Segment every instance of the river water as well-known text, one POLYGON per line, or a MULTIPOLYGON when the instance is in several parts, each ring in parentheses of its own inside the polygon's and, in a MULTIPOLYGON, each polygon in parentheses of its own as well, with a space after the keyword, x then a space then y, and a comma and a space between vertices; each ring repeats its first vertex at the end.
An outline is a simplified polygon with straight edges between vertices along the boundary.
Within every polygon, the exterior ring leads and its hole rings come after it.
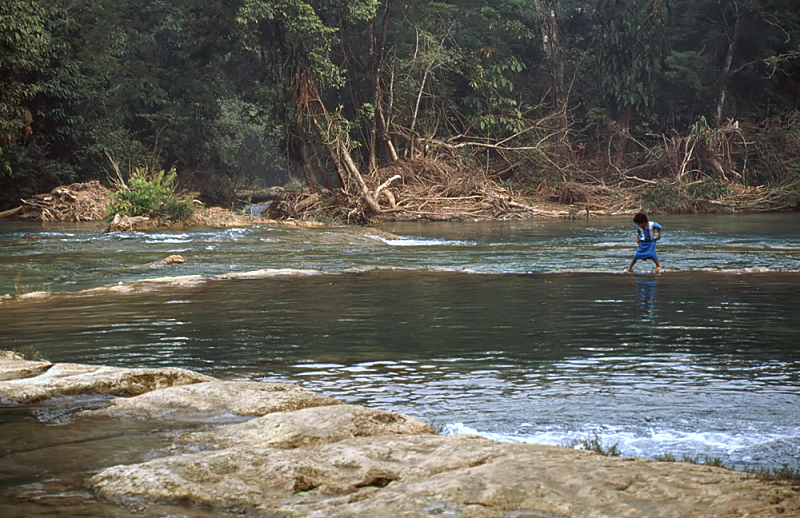
MULTIPOLYGON (((445 433, 475 433, 500 440, 563 445, 596 439, 606 446, 616 445, 623 456, 718 459, 731 468, 800 467, 800 213, 789 214, 656 217, 665 229, 657 250, 664 272, 652 273, 653 263, 637 263, 634 274, 624 273, 635 248, 635 226, 626 218, 510 222, 392 223, 375 230, 247 228, 105 234, 97 224, 0 223, 0 293, 25 295, 0 302, 0 343, 5 350, 33 345, 51 361, 135 367, 179 366, 223 378, 290 382, 345 401, 412 414, 445 433), (182 254, 188 262, 166 267, 142 266, 171 254, 182 254), (144 279, 188 277, 192 282, 139 283, 144 279), (121 285, 131 290, 96 288, 121 285)), ((0 490, 6 489, 6 504, 42 481, 43 473, 84 473, 112 463, 148 459, 169 441, 169 429, 148 441, 130 430, 105 432, 102 455, 94 432, 76 428, 69 455, 86 456, 87 462, 42 460, 30 451, 47 451, 64 437, 51 431, 62 416, 53 406, 21 409, 0 405, 0 490), (108 437, 140 437, 123 448, 108 437)), ((83 406, 103 404, 87 399, 83 406)))

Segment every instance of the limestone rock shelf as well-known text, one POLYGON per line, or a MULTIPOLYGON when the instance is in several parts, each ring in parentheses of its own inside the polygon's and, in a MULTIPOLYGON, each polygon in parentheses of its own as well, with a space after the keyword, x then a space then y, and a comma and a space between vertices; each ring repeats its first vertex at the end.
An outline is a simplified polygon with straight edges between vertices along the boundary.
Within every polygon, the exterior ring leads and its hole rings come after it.
POLYGON ((108 396, 108 405, 72 413, 68 419, 83 421, 115 419, 140 420, 163 428, 166 423, 204 422, 202 430, 188 428, 177 436, 168 454, 136 463, 115 465, 87 475, 84 483, 95 497, 125 509, 158 508, 161 515, 171 509, 180 516, 188 507, 221 516, 343 517, 425 517, 439 515, 469 517, 800 517, 800 488, 763 481, 747 474, 710 466, 602 456, 593 452, 550 446, 495 442, 479 436, 442 436, 418 419, 393 412, 345 404, 299 387, 278 383, 222 380, 180 369, 131 369, 26 361, 10 353, 0 356, 0 400, 6 405, 25 405, 59 397, 59 404, 70 405, 70 396, 108 396))

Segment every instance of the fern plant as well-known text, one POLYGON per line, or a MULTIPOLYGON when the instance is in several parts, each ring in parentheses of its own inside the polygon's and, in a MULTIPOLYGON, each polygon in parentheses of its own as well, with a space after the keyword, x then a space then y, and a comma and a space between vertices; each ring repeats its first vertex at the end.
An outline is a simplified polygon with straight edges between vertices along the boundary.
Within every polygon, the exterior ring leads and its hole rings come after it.
POLYGON ((126 183, 121 179, 116 182, 116 191, 111 195, 114 199, 110 207, 110 214, 120 214, 130 216, 142 216, 154 218, 165 218, 175 221, 191 215, 194 211, 194 195, 190 193, 176 193, 177 174, 174 168, 167 172, 163 171, 149 173, 141 168, 137 168, 131 175, 126 183))

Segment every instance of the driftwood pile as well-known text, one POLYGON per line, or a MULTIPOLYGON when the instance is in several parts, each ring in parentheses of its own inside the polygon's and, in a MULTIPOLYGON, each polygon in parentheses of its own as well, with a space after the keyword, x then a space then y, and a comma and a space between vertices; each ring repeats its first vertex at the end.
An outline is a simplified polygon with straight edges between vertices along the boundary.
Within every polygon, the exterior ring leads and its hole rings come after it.
POLYGON ((378 214, 366 212, 359 193, 327 192, 308 194, 282 193, 280 201, 272 201, 273 205, 281 204, 291 217, 315 219, 324 214, 337 211, 348 220, 416 220, 453 221, 475 219, 524 219, 534 217, 570 217, 570 208, 553 204, 537 203, 535 207, 492 181, 483 171, 470 171, 456 167, 448 160, 424 159, 398 160, 366 177, 368 184, 378 186, 370 193, 382 209, 378 214))
POLYGON ((274 218, 325 219, 326 215, 334 214, 348 222, 417 220, 447 221, 497 219, 564 218, 629 215, 642 210, 657 213, 730 213, 800 209, 800 196, 796 195, 799 183, 786 184, 780 189, 746 186, 729 176, 692 178, 688 175, 653 179, 627 178, 616 183, 565 182, 556 186, 541 185, 536 193, 520 193, 499 185, 491 171, 469 170, 445 160, 423 158, 412 160, 399 160, 365 177, 368 184, 379 186, 370 193, 381 209, 379 213, 372 212, 364 205, 360 193, 336 192, 281 192, 271 206, 281 210, 269 215, 274 218), (723 195, 703 194, 703 184, 717 185, 722 184, 723 195))
POLYGON ((108 208, 112 201, 109 190, 96 180, 85 183, 75 183, 70 185, 57 187, 48 193, 36 195, 26 200, 22 200, 22 205, 14 209, 0 213, 0 219, 16 219, 42 221, 71 222, 88 221, 99 221, 106 217, 108 208))

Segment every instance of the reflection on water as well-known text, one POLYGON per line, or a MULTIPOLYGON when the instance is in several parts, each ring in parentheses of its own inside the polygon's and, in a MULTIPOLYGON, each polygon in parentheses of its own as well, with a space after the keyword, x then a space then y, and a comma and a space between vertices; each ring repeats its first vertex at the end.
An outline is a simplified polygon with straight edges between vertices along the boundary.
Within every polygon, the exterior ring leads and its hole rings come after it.
POLYGON ((635 280, 637 292, 637 307, 639 311, 639 318, 642 323, 649 324, 656 324, 658 316, 657 286, 658 280, 657 276, 652 276, 636 275, 635 280))
POLYGON ((619 442, 624 455, 653 456, 670 449, 719 456, 730 462, 780 464, 796 457, 800 419, 798 367, 798 274, 785 273, 736 275, 704 272, 649 275, 571 273, 559 274, 493 275, 384 270, 351 274, 210 280, 184 287, 158 286, 147 292, 59 295, 4 304, 0 313, 8 344, 38 343, 52 360, 131 366, 180 366, 222 377, 294 382, 349 402, 382 407, 414 415, 447 430, 466 428, 511 439, 564 444, 591 432, 619 442))
MULTIPOLYGON (((315 231, 258 228, 108 235, 80 226, 0 225, 0 283, 7 292, 43 289, 52 293, 0 301, 0 335, 4 349, 34 344, 52 361, 129 366, 177 366, 226 378, 286 381, 347 401, 399 411, 419 417, 445 433, 468 431, 499 439, 563 445, 596 434, 606 446, 617 443, 625 456, 719 457, 726 465, 800 468, 800 318, 800 229, 794 214, 735 218, 658 218, 665 229, 659 251, 665 273, 623 274, 634 248, 633 229, 626 220, 459 224, 399 224, 389 227, 400 239, 343 229, 315 231), (289 267, 313 270, 318 274, 235 277, 232 273, 289 267), (165 276, 200 275, 189 284, 149 283, 127 291, 128 283, 165 276), (185 265, 155 269, 140 266, 175 252, 188 257, 185 265), (81 291, 109 284, 115 289, 81 291)), ((0 410, 0 435, 7 443, 35 437, 42 452, 61 452, 50 429, 53 414, 0 410)), ((108 455, 113 435, 137 437, 137 431, 105 431, 69 448, 87 459, 86 471, 96 470, 106 459, 85 454, 97 450, 108 455)), ((21 453, 0 472, 5 488, 43 480, 22 465, 35 466, 44 458, 21 453)), ((131 440, 133 457, 161 453, 172 431, 163 430, 148 440, 131 440)), ((66 462, 53 471, 72 474, 81 467, 66 462)))

